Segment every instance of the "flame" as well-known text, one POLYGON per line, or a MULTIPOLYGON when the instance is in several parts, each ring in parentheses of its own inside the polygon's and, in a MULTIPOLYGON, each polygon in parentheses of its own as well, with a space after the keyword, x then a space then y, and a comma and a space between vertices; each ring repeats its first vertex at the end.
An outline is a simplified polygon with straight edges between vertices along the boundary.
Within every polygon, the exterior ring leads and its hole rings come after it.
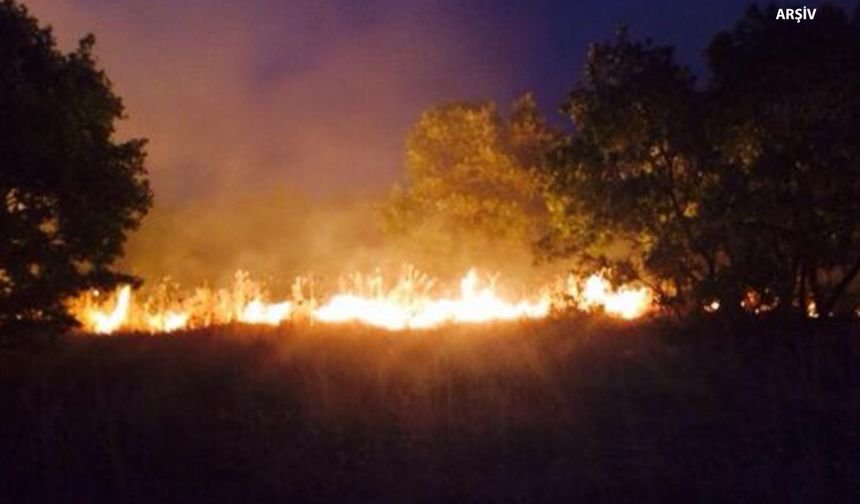
POLYGON ((148 326, 152 332, 172 332, 183 329, 187 326, 189 318, 189 314, 180 312, 168 311, 167 312, 154 314, 148 317, 148 326))
POLYGON ((460 296, 456 298, 420 298, 409 300, 380 296, 369 298, 353 294, 341 294, 334 297, 326 304, 313 311, 313 318, 322 322, 333 323, 357 322, 392 330, 429 328, 447 323, 471 323, 544 317, 550 312, 549 298, 531 302, 510 303, 499 298, 492 287, 478 288, 478 275, 471 269, 461 281, 460 296))
POLYGON ((601 307, 608 314, 620 317, 628 320, 636 318, 642 315, 652 303, 652 293, 646 288, 635 288, 624 286, 614 291, 610 283, 601 274, 594 274, 587 279, 581 295, 580 307, 586 309, 601 307))
POLYGON ((260 324, 277 325, 286 319, 290 317, 292 310, 292 303, 288 301, 270 304, 265 303, 258 299, 254 299, 245 306, 238 318, 238 321, 249 324, 260 324))
POLYGON ((127 318, 131 300, 131 290, 130 286, 126 285, 118 288, 117 297, 113 310, 109 312, 103 312, 96 310, 89 313, 89 323, 92 330, 97 333, 102 334, 108 334, 114 332, 123 325, 127 318))
POLYGON ((512 301, 500 296, 493 280, 482 282, 475 269, 469 270, 460 282, 456 295, 433 295, 436 281, 408 266, 392 287, 387 289, 382 274, 352 275, 339 291, 319 305, 314 298, 306 299, 302 292, 310 280, 300 277, 293 285, 293 299, 268 303, 263 286, 252 281, 246 272, 237 272, 233 288, 217 290, 199 288, 184 300, 151 299, 135 304, 129 286, 123 286, 105 303, 92 293, 72 301, 70 309, 87 331, 104 334, 127 330, 163 333, 192 328, 233 323, 277 325, 292 320, 304 320, 314 323, 332 324, 355 323, 391 330, 426 329, 448 324, 469 324, 549 317, 555 307, 564 307, 563 298, 568 299, 567 306, 586 311, 600 310, 611 316, 630 320, 641 316, 652 309, 653 301, 650 289, 623 286, 615 290, 603 274, 594 274, 583 281, 571 275, 562 286, 548 287, 528 299, 512 301))

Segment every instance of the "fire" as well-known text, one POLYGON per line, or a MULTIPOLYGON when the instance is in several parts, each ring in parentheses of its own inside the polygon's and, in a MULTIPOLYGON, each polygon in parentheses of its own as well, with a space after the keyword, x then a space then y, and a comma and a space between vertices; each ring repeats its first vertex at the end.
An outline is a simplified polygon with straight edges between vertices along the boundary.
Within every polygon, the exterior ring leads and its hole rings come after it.
POLYGON ((95 332, 101 334, 108 334, 114 332, 124 324, 127 318, 128 313, 131 300, 131 286, 125 285, 118 290, 114 308, 109 312, 105 312, 94 310, 86 314, 89 321, 90 328, 95 332))
POLYGON ((149 317, 148 320, 148 327, 155 332, 173 332, 184 328, 187 326, 189 318, 189 314, 180 312, 169 311, 162 313, 158 313, 149 317))
POLYGON ((314 311, 314 320, 331 323, 359 322, 392 330, 409 329, 424 329, 447 323, 473 323, 543 317, 548 315, 550 308, 549 299, 540 299, 533 302, 523 301, 516 303, 511 303, 499 298, 491 287, 478 288, 479 279, 475 270, 470 270, 461 281, 459 297, 443 298, 416 297, 412 299, 395 298, 382 296, 368 298, 353 294, 341 294, 334 297, 326 304, 314 311))
POLYGON ((199 288, 184 299, 150 298, 141 303, 135 302, 129 286, 120 287, 108 301, 102 301, 96 293, 85 295, 71 303, 71 310, 86 331, 103 334, 125 330, 159 333, 231 323, 278 325, 288 321, 329 324, 355 323, 391 330, 426 329, 448 324, 468 324, 543 318, 550 316, 554 308, 572 307, 584 311, 600 310, 611 316, 627 319, 638 318, 652 309, 652 294, 648 289, 625 286, 615 289, 602 274, 594 274, 583 281, 572 276, 552 287, 546 287, 530 298, 512 301, 499 294, 494 281, 483 281, 473 268, 463 277, 456 293, 436 295, 434 280, 408 266, 392 287, 386 288, 382 274, 364 275, 356 274, 348 277, 339 290, 322 303, 302 295, 309 279, 299 278, 293 285, 293 298, 272 303, 259 283, 252 282, 246 272, 237 272, 232 289, 199 288))
POLYGON ((605 312, 628 320, 641 316, 652 302, 651 292, 645 288, 634 288, 623 286, 617 290, 613 290, 607 280, 602 275, 592 275, 587 279, 581 296, 580 307, 587 309, 595 307, 602 306, 605 312))
POLYGON ((249 324, 259 324, 278 325, 284 320, 290 317, 293 307, 292 303, 288 301, 277 303, 267 304, 256 298, 246 305, 238 319, 238 321, 249 324))

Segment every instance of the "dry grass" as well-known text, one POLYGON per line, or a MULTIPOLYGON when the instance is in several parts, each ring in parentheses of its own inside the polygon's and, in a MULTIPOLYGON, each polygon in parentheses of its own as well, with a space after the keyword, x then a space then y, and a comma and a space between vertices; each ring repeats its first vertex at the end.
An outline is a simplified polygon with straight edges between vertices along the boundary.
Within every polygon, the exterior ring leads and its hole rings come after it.
POLYGON ((857 327, 753 326, 729 332, 709 324, 671 331, 654 323, 633 325, 590 319, 392 333, 356 327, 221 328, 167 337, 68 338, 49 351, 2 353, 0 433, 0 501, 216 502, 257 501, 554 501, 570 499, 635 500, 706 497, 718 500, 819 500, 857 494, 860 484, 854 477, 860 467, 860 347, 857 327))

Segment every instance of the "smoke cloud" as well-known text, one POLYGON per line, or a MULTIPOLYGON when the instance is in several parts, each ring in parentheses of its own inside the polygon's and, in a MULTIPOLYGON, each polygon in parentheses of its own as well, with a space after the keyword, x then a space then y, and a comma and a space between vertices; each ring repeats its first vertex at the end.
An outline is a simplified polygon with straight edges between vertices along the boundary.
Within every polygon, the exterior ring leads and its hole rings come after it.
POLYGON ((97 34, 96 53, 126 104, 129 118, 123 126, 123 134, 148 137, 152 181, 159 204, 207 198, 242 188, 288 185, 313 196, 345 188, 378 192, 400 177, 403 135, 422 109, 441 100, 492 96, 514 72, 512 61, 505 61, 506 48, 473 27, 450 21, 460 13, 454 4, 419 2, 407 8, 398 2, 339 2, 254 0, 247 2, 216 0, 26 0, 26 4, 42 22, 52 24, 63 48, 70 49, 87 31, 97 34))
POLYGON ((236 268, 247 268, 253 274, 287 276, 313 270, 341 271, 406 260, 388 249, 374 222, 373 201, 402 176, 404 134, 423 109, 442 100, 492 97, 517 71, 516 58, 510 56, 512 41, 497 40, 480 19, 463 12, 456 2, 361 2, 188 0, 25 0, 25 4, 43 24, 51 24, 63 50, 73 50, 78 39, 90 31, 97 36, 96 54, 126 106, 128 117, 121 125, 120 135, 149 138, 148 161, 156 206, 130 240, 123 266, 151 281, 168 274, 184 282, 224 283, 236 268))
MULTIPOLYGON (((366 1, 266 0, 22 0, 43 23, 52 24, 62 47, 70 51, 81 36, 91 31, 97 38, 96 53, 126 105, 129 119, 122 124, 120 134, 149 138, 149 167, 156 198, 154 210, 128 244, 124 266, 150 280, 168 274, 187 281, 218 281, 240 266, 256 273, 288 275, 297 270, 331 268, 337 271, 403 259, 422 264, 424 258, 393 252, 375 227, 372 202, 402 176, 404 135, 423 109, 442 101, 492 98, 504 104, 526 89, 536 89, 548 113, 561 101, 582 65, 587 43, 606 38, 622 22, 649 33, 673 33, 664 41, 676 43, 689 54, 698 54, 708 36, 742 12, 743 0, 732 0, 733 8, 705 2, 680 6, 668 0, 645 4, 623 0, 586 3, 545 0, 505 3, 450 0, 370 0, 366 1)), ((508 256, 528 257, 527 251, 507 252, 508 256)))

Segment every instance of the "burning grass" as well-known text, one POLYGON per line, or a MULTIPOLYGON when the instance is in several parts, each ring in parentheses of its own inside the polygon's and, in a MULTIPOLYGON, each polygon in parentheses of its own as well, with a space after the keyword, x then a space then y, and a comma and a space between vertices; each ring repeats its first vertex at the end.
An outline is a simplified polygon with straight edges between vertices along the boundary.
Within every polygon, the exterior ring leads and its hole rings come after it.
POLYGON ((738 500, 826 500, 858 492, 860 400, 860 345, 856 326, 796 325, 781 328, 758 323, 734 333, 713 323, 670 331, 654 322, 624 322, 595 316, 572 319, 448 326, 419 331, 392 332, 356 324, 259 326, 229 325, 160 336, 120 334, 110 338, 67 338, 52 350, 35 354, 7 353, 0 374, 0 394, 7 413, 1 416, 0 493, 8 501, 56 501, 60 500, 149 502, 322 501, 431 501, 474 500, 543 501, 640 498, 697 500, 705 495, 738 500))
POLYGON ((433 328, 451 324, 467 324, 548 318, 553 312, 570 310, 599 311, 625 320, 643 316, 653 309, 653 293, 645 287, 625 285, 613 287, 601 271, 584 279, 571 275, 544 286, 527 296, 510 297, 500 294, 495 277, 481 278, 473 268, 464 275, 457 289, 439 289, 436 280, 406 265, 398 278, 388 284, 382 273, 363 275, 358 273, 342 278, 338 289, 319 299, 311 277, 298 277, 292 284, 292 296, 288 299, 272 302, 264 284, 251 279, 247 272, 237 271, 232 288, 213 289, 202 287, 185 294, 178 293, 178 287, 164 282, 140 301, 135 302, 130 286, 122 286, 112 293, 89 292, 69 302, 69 309, 87 332, 105 334, 127 331, 162 333, 236 323, 276 326, 283 323, 299 321, 322 324, 339 324, 353 322, 394 331, 433 328))

